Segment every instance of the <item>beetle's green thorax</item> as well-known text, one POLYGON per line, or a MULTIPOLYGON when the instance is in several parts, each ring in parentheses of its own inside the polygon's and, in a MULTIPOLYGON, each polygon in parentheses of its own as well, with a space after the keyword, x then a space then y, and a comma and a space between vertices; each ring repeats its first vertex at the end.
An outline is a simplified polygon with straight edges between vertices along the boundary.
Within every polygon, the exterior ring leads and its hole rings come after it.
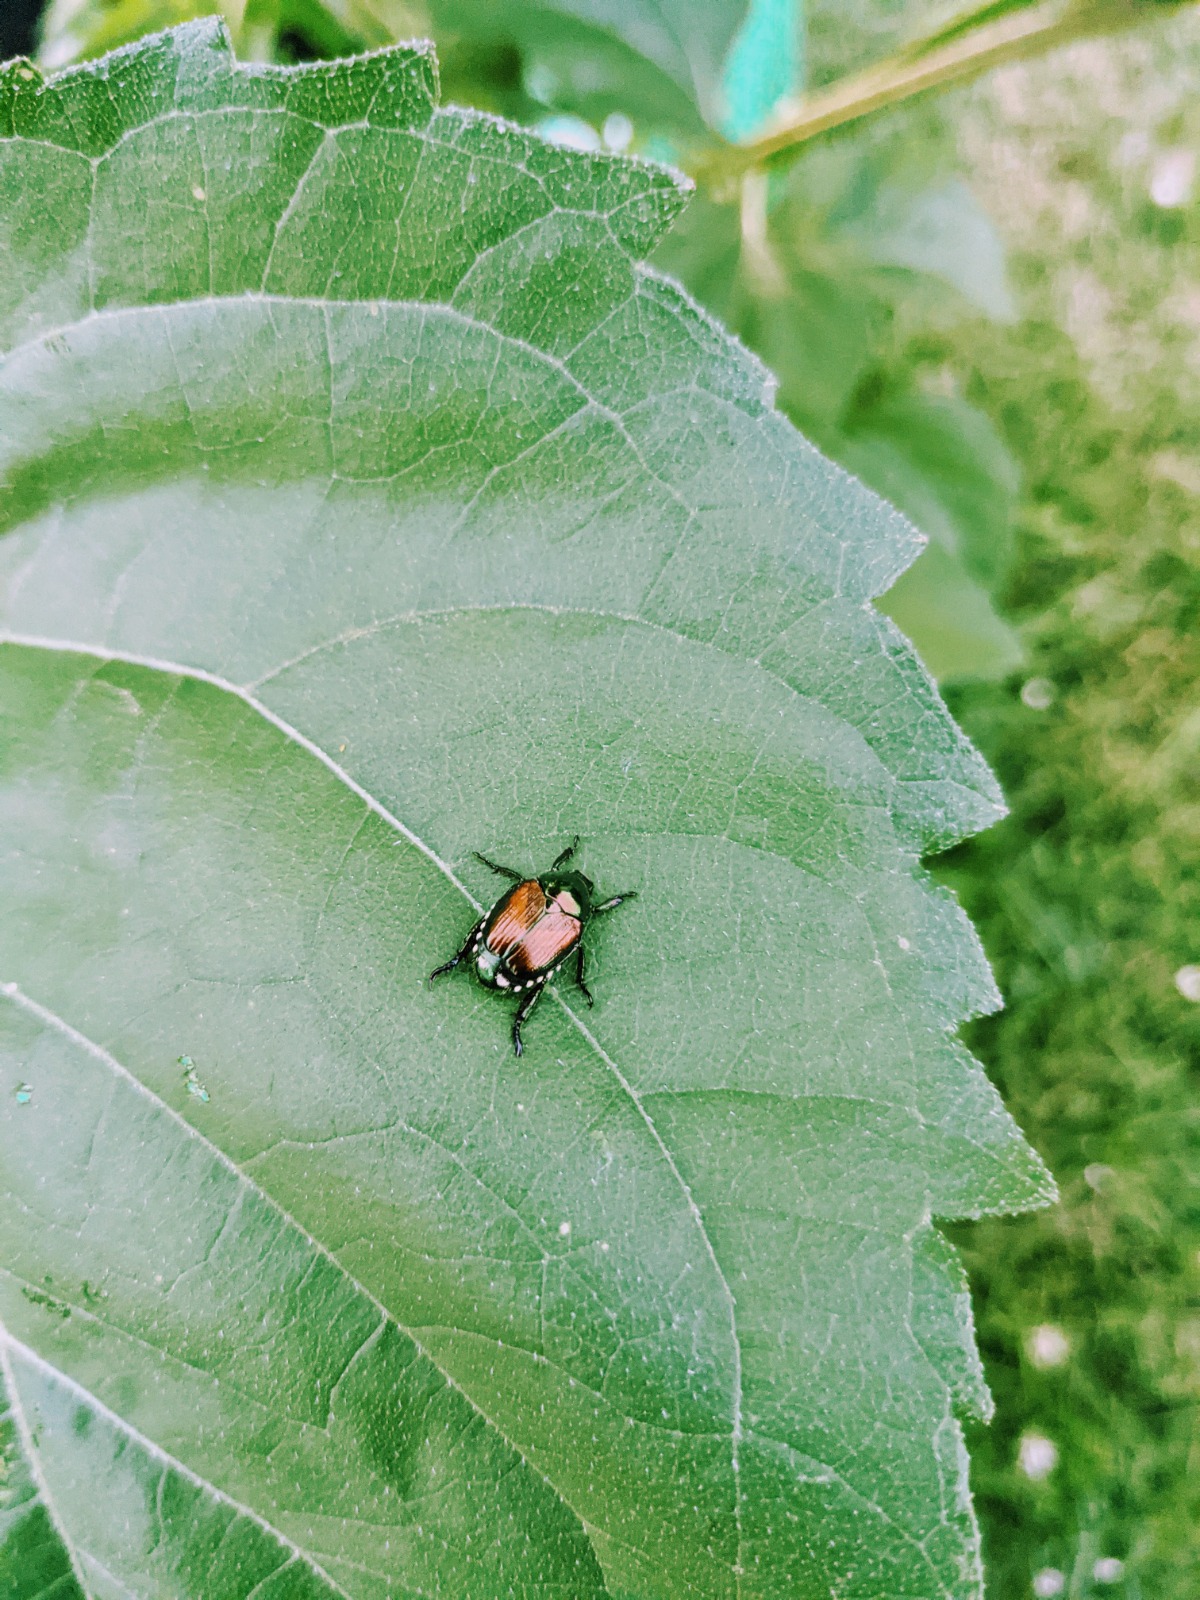
POLYGON ((561 899, 559 903, 564 911, 583 920, 590 913, 594 891, 594 882, 581 872, 567 871, 563 872, 553 872, 539 878, 538 881, 548 899, 553 900, 565 894, 574 902, 576 909, 561 899))

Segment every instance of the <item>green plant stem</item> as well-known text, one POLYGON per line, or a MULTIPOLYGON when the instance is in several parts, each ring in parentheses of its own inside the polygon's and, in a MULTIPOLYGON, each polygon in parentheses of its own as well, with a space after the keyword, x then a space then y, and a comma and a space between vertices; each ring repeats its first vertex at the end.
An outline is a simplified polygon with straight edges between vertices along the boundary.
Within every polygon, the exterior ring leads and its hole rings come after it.
POLYGON ((784 109, 763 135, 745 146, 724 145, 688 163, 691 174, 712 187, 723 188, 746 172, 798 149, 817 135, 934 88, 965 83, 989 70, 1090 36, 1119 31, 1194 0, 1049 0, 1017 9, 990 4, 981 8, 972 27, 970 18, 917 43, 784 109))

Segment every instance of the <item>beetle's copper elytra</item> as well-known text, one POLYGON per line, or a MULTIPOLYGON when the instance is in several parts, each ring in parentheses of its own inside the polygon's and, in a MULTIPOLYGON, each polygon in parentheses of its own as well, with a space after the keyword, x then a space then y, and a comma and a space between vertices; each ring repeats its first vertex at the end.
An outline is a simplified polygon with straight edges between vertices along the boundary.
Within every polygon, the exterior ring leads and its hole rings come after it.
POLYGON ((430 982, 471 958, 477 978, 489 988, 522 995, 512 1026, 513 1049, 519 1057, 523 1052, 521 1027, 547 982, 574 951, 576 958, 576 980, 590 1008, 594 1001, 584 979, 585 956, 582 938, 588 920, 637 897, 632 890, 593 904, 594 883, 579 871, 563 871, 579 845, 578 835, 555 860, 548 874, 531 879, 476 852, 477 859, 513 885, 475 926, 457 955, 430 974, 430 982))

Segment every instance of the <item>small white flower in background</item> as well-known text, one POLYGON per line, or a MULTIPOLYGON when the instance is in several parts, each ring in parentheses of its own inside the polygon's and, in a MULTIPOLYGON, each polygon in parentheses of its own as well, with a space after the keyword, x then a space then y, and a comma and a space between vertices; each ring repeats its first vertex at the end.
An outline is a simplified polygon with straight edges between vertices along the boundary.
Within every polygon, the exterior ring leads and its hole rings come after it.
POLYGON ((1021 688, 1020 697, 1023 703, 1032 710, 1046 710, 1053 704, 1056 697, 1055 685, 1048 678, 1036 677, 1027 681, 1021 688))
POLYGON ((1092 1163, 1085 1167, 1083 1176, 1089 1187, 1098 1193, 1114 1175, 1114 1169, 1102 1163, 1092 1163))
POLYGON ((1189 148, 1177 147, 1162 152, 1155 160, 1150 181, 1150 195, 1155 204, 1163 208, 1175 208, 1184 205, 1191 196, 1195 176, 1196 162, 1195 152, 1189 148))
POLYGON ((1049 1600, 1065 1591, 1065 1576, 1060 1570, 1053 1568, 1043 1568, 1035 1574, 1032 1585, 1034 1595, 1040 1600, 1049 1600))
POLYGON ((551 68, 544 63, 534 63, 524 75, 524 87, 530 97, 546 105, 553 105, 560 87, 557 77, 551 68))
POLYGON ((1142 130, 1131 130, 1124 134, 1117 145, 1116 158, 1118 164, 1124 166, 1134 165, 1145 160, 1150 153, 1150 142, 1148 134, 1142 130))
MULTIPOLYGON (((85 48, 85 39, 79 38, 65 31, 57 40, 53 41, 39 52, 40 64, 46 70, 57 70, 73 63, 78 53, 85 48)), ((24 78, 33 76, 22 71, 20 75, 24 78)), ((81 7, 74 7, 75 12, 81 11, 81 7)))
POLYGON ((1186 999, 1193 1002, 1200 1003, 1200 964, 1187 964, 1178 969, 1174 976, 1174 982, 1180 994, 1186 999))
POLYGON ((1124 1577, 1124 1564, 1120 1559, 1113 1557, 1102 1557, 1095 1562, 1093 1568, 1093 1576, 1096 1581, 1105 1584, 1118 1582, 1124 1577))
POLYGON ((605 120, 601 132, 603 142, 607 149, 619 153, 627 149, 633 139, 634 127, 631 119, 622 112, 616 111, 609 114, 605 120))
POLYGON ((537 130, 542 137, 561 147, 581 151, 598 151, 601 147, 601 139, 597 130, 581 118, 567 113, 543 119, 537 126, 537 130))
POLYGON ((1051 1440, 1039 1434, 1027 1433, 1022 1436, 1019 1447, 1018 1464, 1023 1473, 1033 1481, 1038 1481, 1046 1477, 1056 1467, 1058 1460, 1058 1449, 1051 1440))
POLYGON ((1070 1355, 1070 1344, 1062 1329, 1052 1324, 1044 1324, 1031 1329, 1027 1336, 1026 1347, 1030 1361, 1038 1368, 1051 1368, 1063 1365, 1070 1355))

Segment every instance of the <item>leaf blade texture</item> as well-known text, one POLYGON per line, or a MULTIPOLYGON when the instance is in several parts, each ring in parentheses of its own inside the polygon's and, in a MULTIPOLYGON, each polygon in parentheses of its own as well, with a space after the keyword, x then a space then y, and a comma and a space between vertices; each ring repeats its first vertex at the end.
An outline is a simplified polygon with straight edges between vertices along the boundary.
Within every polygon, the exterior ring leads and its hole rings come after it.
POLYGON ((1038 1204, 1049 1181, 952 1030, 997 998, 970 927, 918 860, 998 814, 998 793, 900 635, 870 606, 919 548, 910 526, 809 448, 774 410, 766 372, 643 259, 686 197, 668 171, 555 149, 486 117, 438 107, 432 56, 418 47, 302 70, 235 67, 219 27, 197 23, 47 82, 9 70, 0 100, 5 276, 0 394, 5 834, 4 1050, 33 1095, 5 1105, 4 1339, 29 1441, 83 1579, 153 1593, 387 1592, 761 1595, 973 1592, 979 1567, 957 1412, 985 1409, 961 1280, 930 1220, 1038 1204), (539 871, 575 831, 600 888, 641 894, 594 932, 594 1014, 567 988, 533 1014, 521 1062, 509 1054, 506 1008, 458 979, 428 995, 422 983, 495 890, 473 849, 539 871), (104 1469, 127 1513, 90 1520, 79 1485, 104 1469))

